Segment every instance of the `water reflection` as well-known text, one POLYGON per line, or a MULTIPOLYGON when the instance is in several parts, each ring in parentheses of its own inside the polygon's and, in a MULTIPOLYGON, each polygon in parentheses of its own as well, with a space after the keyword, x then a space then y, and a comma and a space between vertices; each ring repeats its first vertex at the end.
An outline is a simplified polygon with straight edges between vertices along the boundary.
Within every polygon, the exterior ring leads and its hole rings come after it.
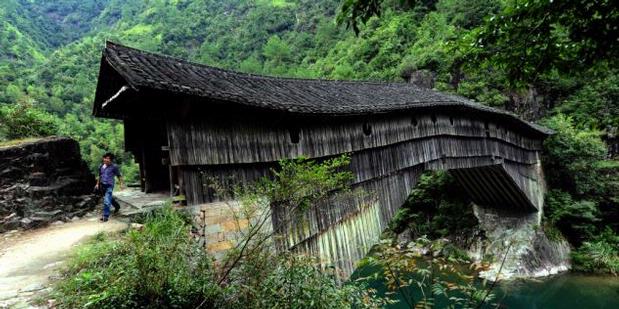
MULTIPOLYGON (((500 283, 495 290, 496 297, 495 302, 500 304, 499 308, 521 309, 519 308, 535 309, 539 308, 578 309, 590 308, 595 309, 619 309, 619 277, 609 276, 599 276, 568 273, 539 280, 520 280, 500 283)), ((378 268, 366 266, 356 271, 352 278, 367 276, 375 272, 381 272, 378 268)), ((371 282, 371 286, 375 288, 384 295, 387 291, 383 281, 379 279, 371 282)), ((387 308, 397 309, 407 308, 406 303, 402 301, 392 305, 387 308)))
POLYGON ((496 293, 500 296, 504 297, 502 303, 504 307, 512 309, 521 308, 602 308, 614 309, 619 308, 619 277, 605 276, 597 276, 578 274, 565 274, 542 280, 531 281, 531 280, 502 283, 496 293))

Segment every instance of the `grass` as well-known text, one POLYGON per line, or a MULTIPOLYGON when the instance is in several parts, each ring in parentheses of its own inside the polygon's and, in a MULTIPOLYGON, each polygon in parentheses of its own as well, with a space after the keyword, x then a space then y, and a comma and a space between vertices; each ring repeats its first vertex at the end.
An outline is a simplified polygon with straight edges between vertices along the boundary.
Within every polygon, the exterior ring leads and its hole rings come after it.
POLYGON ((31 138, 16 139, 4 141, 0 141, 0 148, 6 148, 23 144, 34 142, 43 139, 42 137, 29 137, 31 138))

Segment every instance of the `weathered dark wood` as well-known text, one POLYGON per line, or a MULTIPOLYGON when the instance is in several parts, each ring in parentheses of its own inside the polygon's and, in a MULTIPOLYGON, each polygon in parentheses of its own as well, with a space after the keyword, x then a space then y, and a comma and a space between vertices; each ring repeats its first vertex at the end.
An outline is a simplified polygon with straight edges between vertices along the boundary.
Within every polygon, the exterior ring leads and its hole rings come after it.
POLYGON ((274 209, 273 226, 283 236, 282 247, 312 254, 350 274, 356 261, 365 255, 408 196, 423 171, 440 169, 450 171, 477 204, 520 213, 530 213, 542 210, 544 185, 540 162, 543 139, 551 132, 504 111, 480 105, 463 98, 417 87, 410 84, 287 79, 232 72, 108 43, 103 53, 93 113, 97 116, 123 119, 125 124, 125 146, 138 160, 145 190, 167 186, 173 189, 178 186, 190 206, 218 200, 210 183, 223 184, 224 188, 250 184, 260 177, 269 176, 280 160, 301 156, 321 160, 344 154, 351 155, 350 168, 354 175, 351 185, 355 194, 334 197, 304 214, 299 220, 288 221, 286 209, 274 209))
POLYGON ((168 152, 163 149, 168 147, 168 138, 165 123, 147 120, 129 120, 124 122, 125 134, 125 149, 133 154, 140 167, 140 181, 142 189, 146 192, 168 191, 170 188, 170 181, 169 156, 168 152))
MULTIPOLYGON (((324 157, 372 148, 376 148, 433 137, 440 137, 444 140, 457 141, 461 139, 469 141, 474 138, 497 140, 515 147, 531 151, 541 150, 540 140, 517 134, 513 129, 502 127, 492 122, 447 115, 435 115, 436 123, 431 120, 432 114, 417 114, 417 126, 411 124, 411 117, 403 117, 398 115, 382 116, 369 120, 361 118, 343 121, 335 118, 330 122, 308 123, 301 126, 299 143, 295 144, 290 141, 290 129, 284 124, 275 126, 267 119, 237 119, 208 117, 188 122, 173 121, 168 124, 171 150, 171 160, 173 165, 199 165, 270 162, 286 158, 293 158, 302 155, 310 157, 324 157), (372 133, 367 137, 363 132, 364 123, 372 127, 372 133), (488 122, 489 130, 483 127, 488 122)), ((453 152, 464 147, 459 145, 452 147, 442 147, 447 151, 453 152)))

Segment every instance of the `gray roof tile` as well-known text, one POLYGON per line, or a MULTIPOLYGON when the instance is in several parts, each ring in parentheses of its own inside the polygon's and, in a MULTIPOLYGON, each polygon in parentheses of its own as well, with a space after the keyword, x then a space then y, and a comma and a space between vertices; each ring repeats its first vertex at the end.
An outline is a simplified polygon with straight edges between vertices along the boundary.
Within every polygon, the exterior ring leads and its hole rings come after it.
POLYGON ((381 113, 420 108, 445 107, 456 107, 496 114, 521 122, 541 133, 550 134, 552 131, 520 119, 515 115, 506 111, 482 105, 465 98, 415 86, 408 83, 396 83, 285 78, 242 73, 190 62, 172 57, 139 50, 108 41, 102 55, 107 61, 125 80, 133 89, 148 88, 187 94, 262 108, 299 113, 340 115, 381 113))

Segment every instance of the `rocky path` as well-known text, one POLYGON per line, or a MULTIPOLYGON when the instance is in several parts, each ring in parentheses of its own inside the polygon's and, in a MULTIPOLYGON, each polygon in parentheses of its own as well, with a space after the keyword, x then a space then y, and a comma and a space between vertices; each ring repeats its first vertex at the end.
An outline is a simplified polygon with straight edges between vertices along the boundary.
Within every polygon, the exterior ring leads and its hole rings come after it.
POLYGON ((91 215, 70 223, 54 224, 47 227, 35 230, 20 232, 16 231, 0 234, 0 308, 28 308, 33 306, 29 303, 35 299, 36 295, 49 289, 49 280, 57 271, 59 266, 62 265, 75 245, 87 238, 101 232, 115 232, 127 228, 127 223, 114 219, 102 224, 95 215, 91 215))

